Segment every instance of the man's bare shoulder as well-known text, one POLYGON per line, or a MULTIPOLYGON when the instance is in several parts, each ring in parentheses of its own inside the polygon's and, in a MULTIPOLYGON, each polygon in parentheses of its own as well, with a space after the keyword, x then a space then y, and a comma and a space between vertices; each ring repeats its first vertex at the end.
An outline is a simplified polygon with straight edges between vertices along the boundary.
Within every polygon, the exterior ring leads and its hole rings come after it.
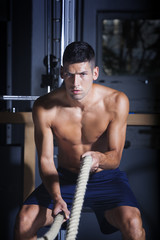
POLYGON ((128 103, 128 98, 125 93, 122 92, 112 88, 109 88, 109 87, 97 84, 94 84, 94 87, 96 90, 101 96, 102 98, 103 96, 106 100, 115 102, 116 103, 122 100, 127 101, 128 103))
POLYGON ((56 89, 56 90, 44 95, 39 97, 34 103, 32 112, 33 114, 33 119, 37 117, 45 118, 49 120, 50 116, 54 117, 53 116, 55 115, 58 108, 63 106, 66 104, 65 99, 65 90, 62 88, 61 88, 56 89))
POLYGON ((58 88, 58 89, 40 97, 35 101, 34 106, 35 107, 39 108, 43 108, 47 110, 52 109, 54 107, 63 105, 65 101, 64 102, 65 94, 65 90, 62 88, 58 88))
POLYGON ((96 90, 103 99, 105 106, 107 110, 107 111, 117 113, 121 112, 120 113, 122 114, 122 111, 124 114, 128 114, 129 108, 129 102, 128 98, 125 93, 122 92, 105 86, 99 85, 97 83, 96 90))

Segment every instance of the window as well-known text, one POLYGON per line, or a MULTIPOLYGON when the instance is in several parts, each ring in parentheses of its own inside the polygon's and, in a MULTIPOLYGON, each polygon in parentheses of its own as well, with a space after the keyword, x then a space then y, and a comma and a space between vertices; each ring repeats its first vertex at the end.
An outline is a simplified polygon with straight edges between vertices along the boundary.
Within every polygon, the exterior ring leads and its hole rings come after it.
POLYGON ((146 74, 150 75, 154 72, 155 75, 160 73, 160 36, 160 20, 148 20, 140 19, 136 20, 104 19, 102 22, 102 54, 103 68, 104 72, 108 75, 114 75, 118 74, 122 75, 135 74, 146 74))
POLYGON ((118 13, 114 14, 109 14, 99 13, 98 19, 99 29, 101 29, 101 33, 99 37, 98 44, 101 48, 100 52, 101 54, 101 65, 103 69, 103 73, 108 76, 121 75, 136 75, 159 76, 160 74, 160 34, 160 19, 153 19, 145 18, 142 14, 136 16, 132 14, 128 14, 118 15, 118 13))
POLYGON ((96 50, 97 62, 100 72, 97 82, 107 86, 124 92, 129 97, 130 103, 130 112, 153 113, 160 113, 160 93, 159 95, 160 84, 160 13, 159 16, 152 13, 142 12, 109 12, 97 12, 97 45, 96 50))

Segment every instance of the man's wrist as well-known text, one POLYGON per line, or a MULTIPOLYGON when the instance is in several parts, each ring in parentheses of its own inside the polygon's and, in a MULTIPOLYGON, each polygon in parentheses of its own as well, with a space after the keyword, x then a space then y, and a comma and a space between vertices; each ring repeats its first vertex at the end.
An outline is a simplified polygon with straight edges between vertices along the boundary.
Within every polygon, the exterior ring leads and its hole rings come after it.
POLYGON ((55 194, 57 195, 53 194, 52 198, 54 202, 58 202, 58 201, 62 200, 61 194, 57 194, 59 195, 55 194))

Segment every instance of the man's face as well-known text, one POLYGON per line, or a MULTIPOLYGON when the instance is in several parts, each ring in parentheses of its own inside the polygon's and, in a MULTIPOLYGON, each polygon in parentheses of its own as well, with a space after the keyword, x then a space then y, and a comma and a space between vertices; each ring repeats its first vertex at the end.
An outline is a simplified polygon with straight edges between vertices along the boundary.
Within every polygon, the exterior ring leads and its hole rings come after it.
POLYGON ((72 99, 76 100, 80 100, 84 98, 87 95, 90 90, 92 86, 93 80, 96 80, 98 77, 98 67, 92 68, 91 64, 88 62, 82 62, 80 63, 75 63, 73 64, 65 63, 61 70, 61 77, 64 79, 66 90, 68 94, 72 99))

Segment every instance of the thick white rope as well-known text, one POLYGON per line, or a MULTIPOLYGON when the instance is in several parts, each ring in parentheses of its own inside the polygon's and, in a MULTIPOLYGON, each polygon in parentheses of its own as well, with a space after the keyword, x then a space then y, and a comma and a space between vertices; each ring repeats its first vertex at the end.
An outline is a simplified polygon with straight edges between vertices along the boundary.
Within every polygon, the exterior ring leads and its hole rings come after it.
MULTIPOLYGON (((78 232, 78 228, 80 219, 81 212, 83 205, 86 188, 92 163, 92 158, 91 156, 87 156, 83 158, 82 163, 80 170, 79 176, 78 176, 76 189, 75 193, 72 207, 71 212, 71 214, 67 228, 66 236, 66 240, 75 240, 78 232)), ((64 219, 64 215, 62 214, 58 214, 55 218, 55 219, 50 229, 43 237, 39 238, 36 239, 38 240, 54 240, 58 234, 64 219)))
POLYGON ((68 226, 67 227, 66 240, 75 240, 78 232, 78 228, 80 219, 81 212, 83 205, 85 193, 91 167, 92 162, 92 158, 91 156, 87 156, 83 159, 82 163, 77 181, 77 185, 74 197, 73 206, 72 204, 71 214, 68 226))
POLYGON ((54 240, 58 234, 64 219, 64 215, 61 213, 59 213, 55 218, 53 223, 50 228, 50 230, 46 233, 45 234, 43 237, 37 238, 37 240, 54 240))

